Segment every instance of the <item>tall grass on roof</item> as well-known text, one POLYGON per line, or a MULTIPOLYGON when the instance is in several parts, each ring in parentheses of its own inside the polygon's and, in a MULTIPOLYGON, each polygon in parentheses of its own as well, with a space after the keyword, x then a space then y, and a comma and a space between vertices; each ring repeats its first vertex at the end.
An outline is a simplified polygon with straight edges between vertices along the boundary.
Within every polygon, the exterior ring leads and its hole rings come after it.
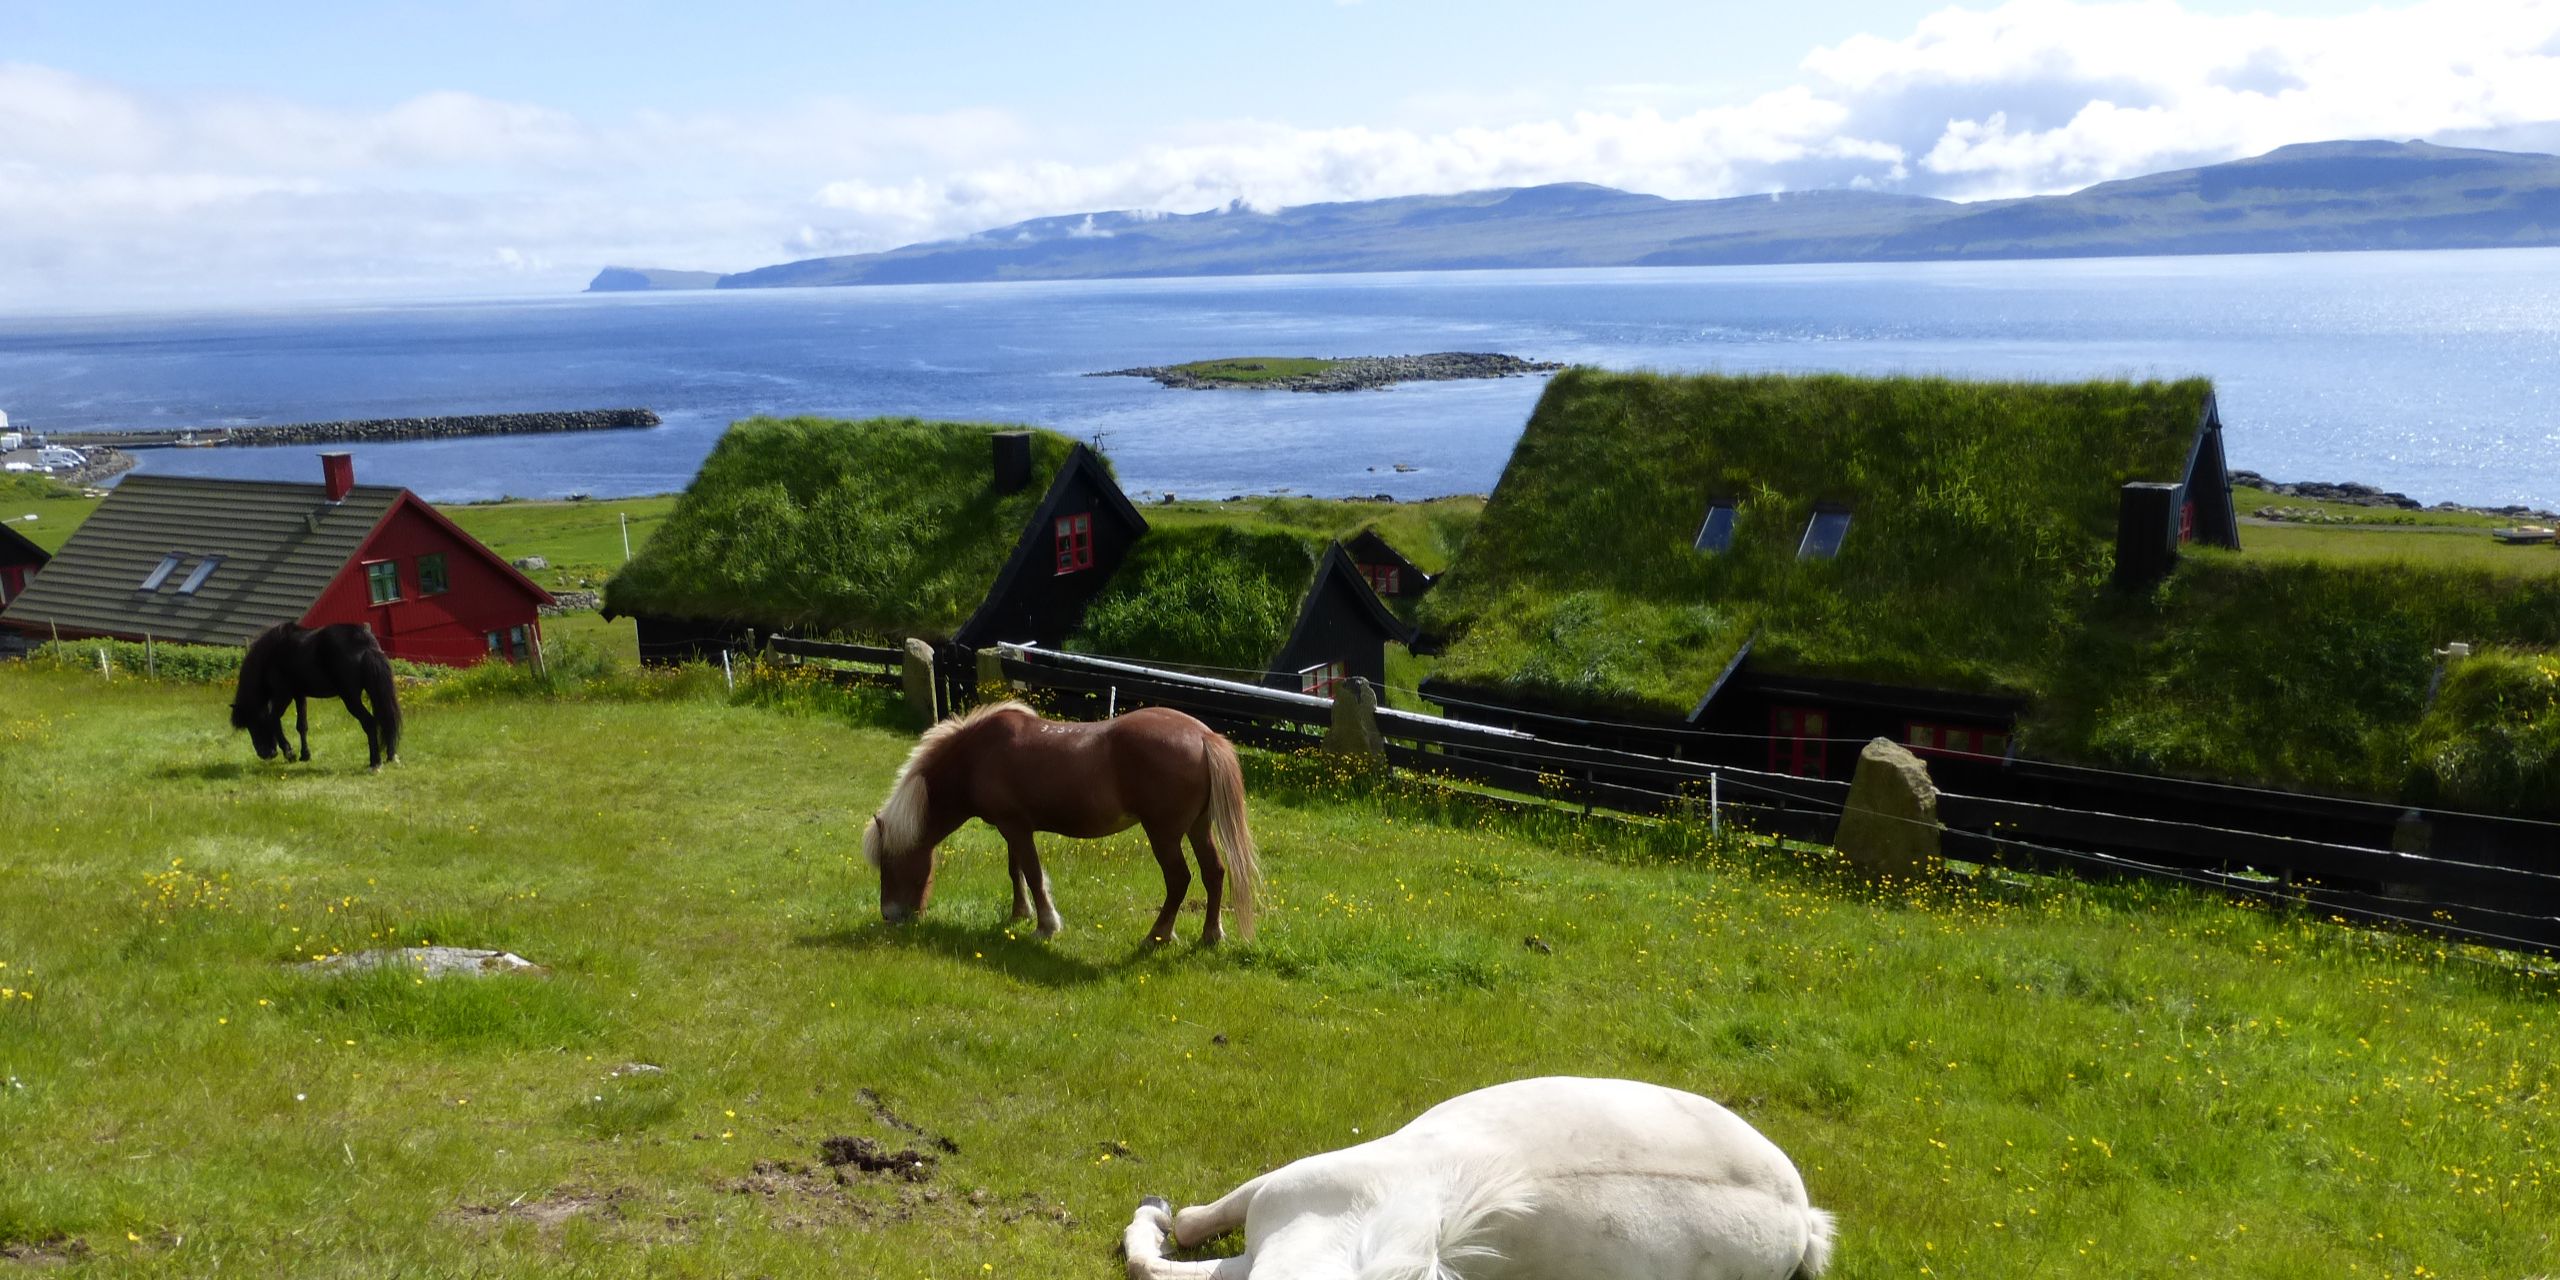
POLYGON ((1074 442, 1053 432, 1032 430, 1033 478, 1028 487, 1006 496, 993 493, 990 435, 1007 427, 899 419, 857 421, 755 418, 730 427, 644 551, 607 583, 606 606, 612 612, 735 621, 765 627, 893 640, 908 635, 938 638, 957 629, 982 600, 1074 442))
POLYGON ((1184 524, 1155 530, 1139 542, 1102 593, 1091 604, 1067 647, 1094 654, 1259 672, 1286 641, 1326 541, 1283 526, 1184 524))
POLYGON ((2023 690, 2110 571, 2119 486, 2129 480, 2178 478, 2211 389, 2205 381, 2045 384, 1817 375, 1681 376, 1574 369, 1549 383, 1458 567, 1423 605, 1424 626, 1450 641, 1443 673, 1461 681, 1634 711, 1685 714, 1756 628, 1755 660, 1769 667, 1974 690, 2023 690), (1836 560, 1796 559, 1809 515, 1822 504, 1847 506, 1854 521, 1836 560), (1706 555, 1692 545, 1711 498, 1737 503, 1732 548, 1706 555))
POLYGON ((2070 645, 2054 656, 2044 696, 2026 721, 2023 744, 2030 752, 2139 770, 2349 792, 2471 809, 2560 813, 2560 776, 2553 773, 2554 737, 2535 684, 2560 644, 2560 584, 2498 573, 2412 564, 2325 564, 2193 551, 2157 592, 2103 599, 2070 645), (2456 666, 2429 702, 2441 650, 2458 641, 2485 651, 2456 666))

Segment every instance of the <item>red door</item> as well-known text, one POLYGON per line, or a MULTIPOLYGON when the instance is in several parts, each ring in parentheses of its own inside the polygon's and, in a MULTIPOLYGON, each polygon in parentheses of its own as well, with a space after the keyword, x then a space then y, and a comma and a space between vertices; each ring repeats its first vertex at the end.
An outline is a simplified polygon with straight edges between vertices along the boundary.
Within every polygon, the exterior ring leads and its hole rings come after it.
POLYGON ((1827 778, 1828 716, 1822 709, 1797 707, 1775 707, 1770 711, 1769 746, 1769 771, 1818 778, 1827 778))

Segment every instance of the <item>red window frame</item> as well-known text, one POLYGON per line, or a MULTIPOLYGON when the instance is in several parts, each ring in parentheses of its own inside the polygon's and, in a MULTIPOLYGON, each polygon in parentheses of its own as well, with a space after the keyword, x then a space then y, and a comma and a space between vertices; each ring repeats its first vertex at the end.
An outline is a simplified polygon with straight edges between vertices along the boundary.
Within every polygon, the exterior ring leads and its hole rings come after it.
POLYGON ((1314 696, 1331 697, 1336 687, 1349 677, 1344 663, 1338 661, 1313 665, 1299 671, 1302 693, 1314 696))
POLYGON ((1077 513, 1059 517, 1055 520, 1055 572, 1060 575, 1091 568, 1095 565, 1090 513, 1077 513))
POLYGON ((1358 567, 1375 592, 1382 596, 1393 596, 1400 588, 1400 567, 1392 565, 1377 565, 1363 564, 1358 567))
POLYGON ((1828 778, 1828 712, 1821 708, 1790 706, 1771 707, 1769 719, 1768 762, 1769 771, 1814 778, 1828 778))

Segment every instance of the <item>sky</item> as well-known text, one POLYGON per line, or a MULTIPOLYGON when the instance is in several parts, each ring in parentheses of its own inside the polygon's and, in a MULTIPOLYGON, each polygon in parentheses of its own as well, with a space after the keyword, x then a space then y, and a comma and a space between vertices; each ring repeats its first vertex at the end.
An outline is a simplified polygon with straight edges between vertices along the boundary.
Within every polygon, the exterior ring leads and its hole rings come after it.
POLYGON ((2070 191, 2098 181, 2260 153, 2291 142, 2380 137, 2560 153, 2560 0, 2343 3, 2330 0, 2034 0, 1952 5, 1840 2, 1272 0, 1254 6, 1112 3, 606 3, 601 0, 226 0, 0 0, 0 311, 571 292, 606 264, 729 270, 967 234, 1030 217, 1113 209, 1195 211, 1239 200, 1260 207, 1573 180, 1688 198, 1852 186, 1962 199, 2070 191))

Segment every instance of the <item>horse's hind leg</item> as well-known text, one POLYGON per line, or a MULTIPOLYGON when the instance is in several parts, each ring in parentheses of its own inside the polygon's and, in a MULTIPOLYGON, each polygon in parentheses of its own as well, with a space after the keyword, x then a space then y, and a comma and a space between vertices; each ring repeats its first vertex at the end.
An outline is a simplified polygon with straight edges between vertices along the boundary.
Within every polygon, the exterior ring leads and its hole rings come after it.
POLYGON ((1147 837, 1165 879, 1166 894, 1158 917, 1145 940, 1151 944, 1169 943, 1178 913, 1190 887, 1191 873, 1182 850, 1180 832, 1148 828, 1147 837))
POLYGON ((1221 855, 1214 842, 1209 815, 1204 813, 1194 824, 1189 834, 1192 849, 1199 864, 1206 902, 1206 919, 1202 935, 1203 945, 1215 945, 1223 940, 1221 909, 1226 873, 1221 855))
MULTIPOLYGON (((302 696, 297 694, 294 699, 296 732, 300 745, 300 760, 307 763, 310 759, 307 735, 307 700, 302 696)), ((279 723, 277 739, 282 740, 281 727, 279 723)))
POLYGON ((1005 832, 1016 893, 1016 918, 1036 912, 1036 934, 1043 939, 1053 937, 1061 930, 1062 922, 1051 901, 1049 883, 1038 856, 1032 832, 1025 830, 1018 833, 1005 832), (1022 902, 1027 893, 1033 912, 1025 912, 1022 902))
POLYGON ((378 719, 365 708, 360 690, 350 688, 341 692, 342 700, 350 713, 361 725, 367 738, 369 755, 369 768, 378 770, 382 764, 380 727, 378 719))

